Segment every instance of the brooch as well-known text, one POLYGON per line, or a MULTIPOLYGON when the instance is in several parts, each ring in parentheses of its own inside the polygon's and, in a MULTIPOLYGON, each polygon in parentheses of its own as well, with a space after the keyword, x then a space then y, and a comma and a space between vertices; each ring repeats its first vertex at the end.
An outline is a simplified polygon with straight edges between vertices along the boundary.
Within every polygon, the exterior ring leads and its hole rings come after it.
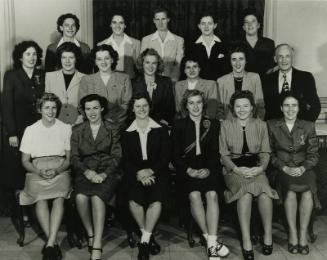
POLYGON ((211 123, 210 120, 205 119, 203 122, 204 129, 205 127, 206 129, 210 128, 211 123))
POLYGON ((38 86, 39 85, 41 84, 40 79, 40 75, 36 75, 34 76, 35 78, 35 82, 38 86))
POLYGON ((301 135, 300 138, 300 145, 305 145, 305 142, 304 135, 301 135))

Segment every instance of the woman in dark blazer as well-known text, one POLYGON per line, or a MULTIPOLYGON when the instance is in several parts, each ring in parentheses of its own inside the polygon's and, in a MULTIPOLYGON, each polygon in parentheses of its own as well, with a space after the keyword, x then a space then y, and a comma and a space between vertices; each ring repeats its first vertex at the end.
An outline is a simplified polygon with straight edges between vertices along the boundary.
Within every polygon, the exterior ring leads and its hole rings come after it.
POLYGON ((100 259, 102 251, 102 236, 105 218, 105 206, 110 200, 114 194, 118 183, 120 179, 120 173, 118 167, 121 157, 121 151, 119 129, 113 129, 108 122, 104 121, 102 117, 107 111, 107 102, 105 98, 95 94, 91 94, 86 96, 80 101, 80 105, 86 116, 87 120, 83 123, 74 127, 71 139, 71 162, 74 173, 74 187, 76 195, 76 205, 85 228, 89 237, 88 247, 91 254, 91 259, 100 259))
POLYGON ((130 210, 138 226, 142 233, 141 240, 139 244, 139 252, 138 259, 149 259, 149 245, 153 230, 161 214, 162 203, 164 202, 164 194, 167 194, 166 187, 168 166, 170 159, 170 144, 167 130, 149 117, 151 103, 149 98, 145 93, 133 97, 131 101, 131 109, 134 113, 135 119, 132 123, 123 133, 122 143, 123 153, 123 168, 125 173, 126 189, 130 210))
POLYGON ((219 121, 214 120, 210 120, 202 115, 205 111, 205 98, 204 93, 198 90, 185 90, 182 102, 182 106, 188 113, 188 117, 176 121, 172 130, 173 150, 173 162, 179 174, 183 175, 183 182, 186 186, 190 202, 191 213, 201 230, 203 235, 207 242, 207 253, 210 260, 213 257, 224 257, 228 255, 229 251, 227 247, 217 241, 217 236, 219 213, 218 198, 216 190, 218 189, 219 153, 219 147, 218 143, 219 135, 219 121), (203 208, 202 195, 206 198, 207 210, 203 208))
POLYGON ((151 100, 150 117, 156 121, 164 125, 171 125, 173 119, 175 115, 175 101, 173 91, 172 82, 170 78, 163 76, 158 75, 163 69, 163 63, 162 59, 155 49, 146 49, 141 53, 140 57, 141 69, 143 74, 138 77, 132 81, 133 94, 146 93, 146 91, 149 95, 151 100))
POLYGON ((2 167, 0 181, 7 187, 11 189, 19 189, 23 188, 25 179, 25 171, 21 164, 21 155, 18 149, 23 134, 26 127, 36 122, 40 117, 36 109, 36 100, 41 97, 44 91, 44 72, 36 68, 41 64, 42 50, 36 42, 32 41, 23 41, 15 46, 13 53, 14 69, 6 72, 4 77, 4 81, 2 97, 2 105, 4 132, 3 169, 2 167))
POLYGON ((277 181, 284 203, 286 216, 289 227, 288 249, 291 254, 301 253, 307 255, 309 252, 307 237, 307 231, 313 206, 320 207, 320 203, 317 197, 316 175, 312 168, 317 165, 319 156, 318 151, 318 141, 315 130, 315 123, 297 119, 300 107, 299 100, 294 94, 288 93, 281 98, 281 107, 284 117, 280 119, 276 119, 268 121, 268 125, 272 154, 272 165, 277 169, 277 181), (299 230, 297 230, 297 212, 299 212, 300 225, 299 230), (297 203, 297 193, 301 195, 300 204, 297 203))

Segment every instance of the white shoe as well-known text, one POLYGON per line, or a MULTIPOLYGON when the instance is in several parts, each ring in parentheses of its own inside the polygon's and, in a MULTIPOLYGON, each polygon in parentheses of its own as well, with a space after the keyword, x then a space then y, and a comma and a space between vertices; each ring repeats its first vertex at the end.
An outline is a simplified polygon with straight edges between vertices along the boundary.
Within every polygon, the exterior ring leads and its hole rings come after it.
POLYGON ((220 257, 225 257, 229 255, 230 251, 227 246, 222 243, 221 243, 217 241, 216 249, 217 253, 220 257))

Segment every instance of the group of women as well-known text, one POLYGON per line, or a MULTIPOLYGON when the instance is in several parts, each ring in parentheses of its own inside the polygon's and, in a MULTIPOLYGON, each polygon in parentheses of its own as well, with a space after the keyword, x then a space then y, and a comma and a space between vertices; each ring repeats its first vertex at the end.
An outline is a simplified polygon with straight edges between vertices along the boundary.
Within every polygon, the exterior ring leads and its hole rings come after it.
MULTIPOLYGON (((263 122, 264 106, 260 78, 258 74, 245 71, 246 51, 242 48, 233 48, 230 53, 231 73, 221 77, 216 82, 199 78, 201 66, 196 57, 185 57, 182 69, 187 77, 185 82, 177 82, 174 87, 171 79, 160 74, 163 70, 162 57, 152 48, 144 49, 139 58, 140 74, 131 80, 127 74, 115 71, 121 57, 112 45, 100 44, 93 49, 91 55, 98 72, 86 75, 78 71, 88 60, 82 57, 87 48, 74 38, 79 26, 77 17, 68 13, 58 18, 58 30, 64 35, 56 46, 56 58, 52 62, 60 65, 60 69, 45 74, 37 68, 41 64, 42 50, 34 41, 25 41, 16 45, 13 55, 14 69, 7 72, 4 79, 3 100, 3 117, 6 139, 4 157, 5 166, 2 180, 9 188, 22 190, 19 194, 20 205, 35 204, 37 218, 47 238, 46 244, 42 250, 43 259, 62 259, 62 254, 56 238, 64 212, 63 200, 74 194, 77 208, 88 237, 88 248, 91 259, 102 259, 102 238, 107 204, 117 191, 118 184, 122 181, 130 212, 140 229, 140 238, 138 259, 147 260, 153 251, 150 245, 154 240, 152 233, 159 219, 169 186, 168 166, 171 161, 183 183, 183 189, 189 198, 191 213, 203 234, 209 259, 216 259, 229 255, 229 248, 217 239, 219 217, 218 190, 222 164, 224 180, 227 188, 224 194, 227 203, 237 202, 237 210, 242 236, 242 252, 246 260, 255 259, 250 236, 251 206, 253 199, 257 198, 264 231, 262 245, 262 253, 269 256, 273 250, 272 227, 272 200, 283 199, 289 228, 289 253, 309 254, 309 249, 306 235, 312 208, 318 201, 313 168, 318 162, 318 144, 313 123, 297 119, 300 105, 298 98, 290 92, 281 97, 281 109, 285 118, 263 122), (278 187, 271 188, 265 174, 269 161, 277 173, 278 187), (301 215, 297 231, 297 211, 301 215), (298 207, 297 194, 302 195, 298 207)), ((115 15, 113 21, 120 20, 124 21, 122 16, 115 15)), ((112 25, 113 33, 119 32, 116 26, 112 25)), ((45 64, 50 65, 49 56, 45 64)))

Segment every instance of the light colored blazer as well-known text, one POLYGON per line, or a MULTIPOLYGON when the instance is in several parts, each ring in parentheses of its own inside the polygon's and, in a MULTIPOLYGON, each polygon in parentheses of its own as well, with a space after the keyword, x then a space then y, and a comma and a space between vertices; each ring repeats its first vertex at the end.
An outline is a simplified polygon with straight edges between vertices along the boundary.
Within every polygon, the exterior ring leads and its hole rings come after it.
MULTIPOLYGON (((217 89, 217 85, 215 81, 211 80, 207 80, 199 78, 195 88, 196 89, 203 92, 206 99, 207 105, 207 109, 206 114, 209 118, 214 119, 219 119, 219 108, 221 111, 221 103, 219 95, 217 89)), ((185 118, 187 115, 186 111, 183 111, 181 103, 183 96, 185 92, 188 88, 188 80, 183 80, 177 82, 174 87, 175 89, 176 115, 177 118, 185 118)))
POLYGON ((104 97, 108 100, 108 112, 105 116, 105 119, 111 123, 116 127, 122 127, 124 122, 126 118, 126 114, 129 102, 132 96, 132 91, 131 82, 128 75, 124 73, 118 72, 112 72, 111 76, 106 86, 100 76, 100 72, 94 73, 96 74, 87 75, 82 78, 79 90, 79 100, 83 97, 90 94, 97 94, 104 97))
MULTIPOLYGON (((129 75, 130 79, 131 79, 135 78, 136 72, 136 68, 137 60, 140 54, 140 41, 136 39, 129 36, 128 35, 128 39, 131 41, 126 41, 124 45, 124 72, 129 75)), ((114 48, 114 47, 110 42, 109 40, 111 36, 110 37, 102 41, 97 44, 98 46, 101 45, 105 44, 110 45, 114 48)))
POLYGON ((79 103, 78 94, 80 82, 84 74, 76 71, 66 91, 64 78, 62 70, 58 70, 51 72, 47 72, 45 78, 45 92, 49 92, 57 95, 62 103, 62 107, 58 118, 65 123, 72 124, 76 122, 78 114, 77 108, 79 103))
MULTIPOLYGON (((171 78, 173 82, 177 82, 179 78, 180 72, 180 67, 181 61, 184 55, 184 40, 183 38, 172 33, 168 32, 172 39, 168 40, 164 47, 164 54, 163 58, 164 64, 164 70, 163 75, 171 78)), ((159 39, 153 39, 155 33, 149 35, 144 37, 141 42, 141 52, 148 48, 153 48, 162 56, 161 43, 160 45, 159 39)))
MULTIPOLYGON (((259 74, 250 72, 245 72, 244 75, 242 85, 242 90, 248 90, 252 92, 254 97, 257 108, 257 114, 259 118, 264 119, 265 111, 262 86, 259 74)), ((231 113, 228 106, 232 95, 235 91, 233 72, 225 75, 217 79, 218 86, 218 90, 221 101, 224 108, 224 118, 230 117, 231 113)))

